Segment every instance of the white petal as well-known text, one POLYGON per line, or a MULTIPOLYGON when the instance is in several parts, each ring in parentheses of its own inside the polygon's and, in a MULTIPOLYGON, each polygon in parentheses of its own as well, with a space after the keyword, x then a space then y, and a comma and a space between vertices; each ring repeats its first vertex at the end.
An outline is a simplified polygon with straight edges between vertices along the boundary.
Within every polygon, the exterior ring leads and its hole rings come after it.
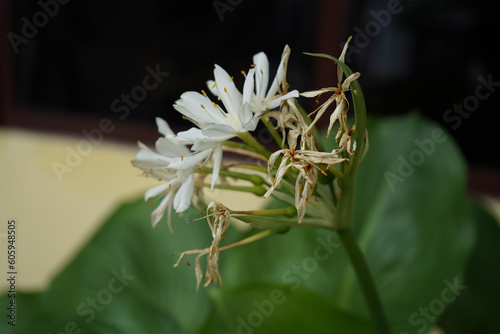
POLYGON ((298 90, 294 90, 284 95, 278 96, 275 98, 269 101, 268 106, 266 106, 266 109, 273 109, 279 106, 282 101, 294 97, 296 98, 300 96, 299 95, 298 90))
POLYGON ((223 124, 213 124, 208 126, 202 131, 202 132, 204 136, 209 137, 228 137, 224 140, 234 137, 239 132, 230 126, 223 124))
POLYGON ((191 204, 192 199, 194 191, 194 178, 192 174, 185 180, 183 182, 176 194, 174 198, 173 205, 177 213, 181 213, 188 209, 191 204))
POLYGON ((219 95, 218 91, 216 87, 216 84, 214 80, 208 80, 206 83, 209 90, 214 96, 218 97, 219 95))
POLYGON ((191 152, 184 145, 180 144, 177 143, 170 139, 164 137, 160 137, 156 142, 155 146, 158 152, 163 155, 167 157, 179 157, 185 155, 187 155, 191 152))
MULTIPOLYGON (((172 203, 172 199, 173 193, 168 193, 162 200, 158 206, 151 214, 151 218, 153 227, 157 227, 156 226, 163 216, 168 205, 168 207, 170 207, 172 203)), ((170 224, 170 220, 169 223, 169 228, 171 228, 170 224)))
POLYGON ((269 79, 269 64, 268 59, 264 52, 261 52, 253 56, 253 61, 255 65, 256 73, 256 96, 263 98, 265 97, 269 79))
POLYGON ((211 189, 212 191, 218 179, 220 169, 222 162, 222 153, 223 153, 221 144, 214 149, 213 154, 213 165, 212 178, 211 189))
POLYGON ((191 170, 195 167, 201 164, 206 160, 211 152, 211 150, 206 150, 188 155, 179 157, 172 160, 171 164, 166 168, 186 171, 191 170))
POLYGON ((168 135, 173 136, 175 136, 175 134, 171 129, 166 121, 161 118, 157 117, 156 119, 156 123, 158 128, 158 132, 166 136, 168 135))
POLYGON ((288 62, 288 60, 290 53, 290 49, 288 45, 286 45, 282 54, 281 61, 277 71, 276 75, 266 96, 266 101, 269 101, 278 91, 279 86, 283 85, 285 83, 286 79, 286 74, 288 62))
POLYGON ((164 193, 165 192, 171 188, 171 186, 173 186, 175 185, 167 182, 160 185, 150 189, 146 191, 145 196, 145 201, 147 201, 152 198, 164 193))
POLYGON ((232 115, 234 119, 238 119, 240 111, 242 104, 242 95, 237 89, 234 83, 228 73, 224 69, 217 65, 215 65, 214 71, 214 75, 217 85, 216 87, 219 93, 219 97, 220 97, 228 113, 232 115))
POLYGON ((253 93, 255 81, 254 79, 255 69, 250 69, 245 79, 243 91, 243 103, 251 103, 252 97, 253 97, 253 93))

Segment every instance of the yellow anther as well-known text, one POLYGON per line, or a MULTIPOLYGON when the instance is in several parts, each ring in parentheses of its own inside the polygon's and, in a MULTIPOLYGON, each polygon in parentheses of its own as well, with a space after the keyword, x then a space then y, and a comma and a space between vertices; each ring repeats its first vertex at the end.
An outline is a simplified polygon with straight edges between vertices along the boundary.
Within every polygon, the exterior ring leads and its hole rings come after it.
POLYGON ((160 178, 159 177, 158 181, 162 181, 164 179, 160 178))
POLYGON ((232 75, 230 78, 233 82, 234 78, 232 75))
POLYGON ((326 176, 327 176, 327 173, 323 170, 321 170, 321 173, 326 176))
POLYGON ((252 64, 250 65, 252 68, 256 66, 256 64, 252 64))
POLYGON ((181 161, 183 161, 183 156, 181 156, 181 161))
POLYGON ((225 86, 224 88, 224 92, 228 93, 227 92, 227 90, 225 86))
POLYGON ((203 90, 201 90, 202 94, 205 96, 207 96, 206 92, 203 90))
POLYGON ((299 184, 299 191, 303 190, 302 189, 302 184, 299 184))
POLYGON ((199 105, 204 109, 205 109, 205 106, 202 104, 199 105))
POLYGON ((220 97, 217 98, 220 102, 221 98, 220 97))
POLYGON ((309 200, 306 196, 305 203, 308 204, 309 202, 309 200))
POLYGON ((217 109, 217 104, 214 102, 212 102, 215 109, 216 107, 217 109))
POLYGON ((260 72, 263 76, 263 72, 261 68, 260 72))
POLYGON ((241 72, 244 76, 246 74, 245 71, 242 70, 241 72))
POLYGON ((215 83, 212 85, 212 89, 216 87, 217 83, 215 83))
POLYGON ((200 171, 201 172, 202 171, 201 167, 198 166, 197 168, 199 172, 200 171))
POLYGON ((183 115, 182 118, 183 119, 187 119, 187 117, 183 115))
POLYGON ((151 167, 149 170, 149 173, 151 173, 153 169, 151 167))
POLYGON ((168 185, 168 189, 172 189, 172 184, 169 183, 168 185))

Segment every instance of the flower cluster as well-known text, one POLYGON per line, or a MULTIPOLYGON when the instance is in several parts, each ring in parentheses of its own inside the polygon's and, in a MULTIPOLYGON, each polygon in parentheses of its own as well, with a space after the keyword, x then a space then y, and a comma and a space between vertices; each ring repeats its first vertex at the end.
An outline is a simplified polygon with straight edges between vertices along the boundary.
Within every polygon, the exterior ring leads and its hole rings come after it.
MULTIPOLYGON (((244 74, 244 83, 241 91, 236 87, 232 77, 221 67, 215 64, 214 79, 207 81, 207 90, 212 98, 204 90, 200 92, 190 91, 183 93, 174 105, 175 109, 195 125, 186 131, 174 133, 163 119, 157 118, 158 131, 162 136, 156 141, 156 152, 139 143, 139 151, 132 164, 143 171, 143 175, 157 179, 161 184, 145 192, 145 200, 161 201, 151 215, 154 227, 167 212, 168 227, 172 230, 171 221, 172 208, 178 213, 184 212, 192 205, 207 208, 208 224, 212 232, 213 242, 209 248, 183 252, 175 266, 187 255, 198 254, 195 261, 195 272, 199 287, 202 280, 206 280, 206 285, 222 281, 218 270, 219 244, 230 223, 231 216, 240 214, 239 218, 252 224, 255 220, 247 217, 275 215, 277 225, 311 224, 322 225, 318 221, 332 218, 335 214, 335 204, 339 198, 332 185, 341 176, 342 164, 347 162, 356 150, 356 141, 353 137, 357 128, 348 124, 347 114, 349 103, 345 93, 350 90, 351 83, 359 77, 359 73, 353 73, 342 81, 344 74, 339 65, 337 86, 299 94, 298 90, 290 90, 286 77, 290 48, 285 46, 277 72, 271 81, 267 56, 262 52, 254 55, 252 64, 244 74), (202 196, 203 188, 213 189, 217 187, 245 191, 245 188, 221 185, 219 179, 222 174, 237 179, 244 179, 254 184, 249 190, 266 198, 273 197, 294 207, 295 222, 282 218, 291 212, 278 210, 232 211, 217 201, 206 204, 202 196), (332 151, 324 151, 315 126, 320 118, 335 101, 336 107, 331 115, 326 137, 328 137, 336 121, 339 120, 339 129, 336 138, 340 145, 332 151), (233 171, 231 166, 223 164, 223 153, 227 150, 266 161, 265 167, 259 164, 239 166, 248 170, 248 174, 233 171), (251 135, 260 122, 267 127, 280 148, 272 153, 251 135), (315 111, 307 115, 297 101, 298 96, 315 97, 332 92, 332 96, 315 111), (201 258, 207 255, 207 268, 204 274, 201 268, 201 258), (205 183, 204 178, 211 174, 211 182, 205 183), (313 120, 309 119, 312 114, 317 114, 313 120), (315 206, 315 210, 307 210, 311 206, 315 206), (231 140, 239 137, 238 143, 231 140), (266 173, 270 179, 264 181, 266 173), (320 182, 323 176, 327 182, 320 182)), ((348 42, 339 59, 343 63, 348 42)), ((274 228, 270 225, 264 228, 274 228)))

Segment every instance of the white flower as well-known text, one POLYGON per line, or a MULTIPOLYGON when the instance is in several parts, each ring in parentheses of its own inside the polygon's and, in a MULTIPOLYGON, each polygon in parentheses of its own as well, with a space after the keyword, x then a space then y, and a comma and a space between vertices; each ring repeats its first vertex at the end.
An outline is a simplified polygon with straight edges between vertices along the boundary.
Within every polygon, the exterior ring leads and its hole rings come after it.
POLYGON ((222 160, 222 142, 235 137, 243 133, 255 130, 259 119, 253 113, 250 108, 250 104, 253 92, 253 69, 247 76, 243 90, 243 94, 239 92, 231 78, 225 70, 216 64, 214 71, 215 82, 211 85, 211 89, 222 103, 226 110, 210 99, 205 92, 200 93, 192 91, 183 94, 173 107, 199 128, 192 128, 171 137, 178 143, 191 144, 194 151, 212 150, 213 163, 212 184, 212 190, 217 180, 222 160))
POLYGON ((204 164, 210 155, 211 150, 205 150, 197 152, 192 152, 184 145, 172 140, 167 136, 175 136, 172 131, 164 120, 156 118, 159 132, 165 136, 158 139, 156 143, 156 153, 143 144, 139 142, 139 151, 136 159, 132 160, 132 165, 142 170, 146 176, 152 177, 163 183, 148 190, 145 195, 145 200, 148 201, 153 197, 163 198, 157 208, 153 211, 151 216, 153 227, 158 223, 167 211, 168 223, 169 228, 172 232, 171 221, 171 211, 173 206, 177 213, 181 213, 187 210, 191 204, 194 192, 194 173, 196 168, 204 164))
POLYGON ((252 109, 256 114, 260 114, 268 110, 278 107, 282 101, 294 97, 298 97, 299 95, 297 90, 287 93, 288 86, 286 80, 286 74, 289 56, 291 51, 288 45, 286 45, 282 54, 281 61, 274 79, 272 81, 269 90, 267 90, 269 79, 269 64, 268 59, 264 52, 260 52, 253 57, 255 73, 255 94, 252 100, 252 109))

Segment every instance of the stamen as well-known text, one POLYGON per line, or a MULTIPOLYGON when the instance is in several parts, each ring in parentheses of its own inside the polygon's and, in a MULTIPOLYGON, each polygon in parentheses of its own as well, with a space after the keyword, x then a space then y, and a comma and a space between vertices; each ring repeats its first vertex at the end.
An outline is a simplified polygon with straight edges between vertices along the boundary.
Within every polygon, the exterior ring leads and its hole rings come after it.
POLYGON ((198 166, 197 168, 199 172, 200 171, 201 172, 202 171, 201 167, 198 166))
POLYGON ((207 96, 206 92, 203 90, 201 90, 202 94, 205 96, 207 96))
POLYGON ((215 109, 216 107, 217 109, 217 104, 214 102, 212 102, 215 109))
POLYGON ((217 83, 215 83, 212 85, 212 89, 216 87, 217 83))
POLYGON ((309 200, 306 196, 305 203, 308 204, 309 202, 309 200))
POLYGON ((320 169, 321 173, 326 176, 328 175, 325 171, 320 169))
POLYGON ((220 97, 217 98, 220 102, 221 98, 220 97))
POLYGON ((183 119, 187 119, 187 117, 183 115, 182 118, 183 119))
POLYGON ((171 184, 169 182, 169 189, 171 189, 171 184))
POLYGON ((164 179, 160 178, 159 177, 158 181, 162 181, 164 179))
POLYGON ((228 93, 227 92, 227 90, 225 86, 224 88, 224 92, 228 93))
POLYGON ((183 161, 183 156, 181 154, 181 161, 183 161))
POLYGON ((234 77, 232 76, 230 77, 233 82, 234 77))
POLYGON ((250 65, 252 68, 256 66, 256 64, 252 64, 250 65))
POLYGON ((246 75, 245 71, 242 70, 241 73, 244 75, 246 75))
POLYGON ((260 72, 263 76, 263 72, 261 68, 260 72))
POLYGON ((205 109, 205 106, 202 104, 199 105, 204 109, 205 109))

